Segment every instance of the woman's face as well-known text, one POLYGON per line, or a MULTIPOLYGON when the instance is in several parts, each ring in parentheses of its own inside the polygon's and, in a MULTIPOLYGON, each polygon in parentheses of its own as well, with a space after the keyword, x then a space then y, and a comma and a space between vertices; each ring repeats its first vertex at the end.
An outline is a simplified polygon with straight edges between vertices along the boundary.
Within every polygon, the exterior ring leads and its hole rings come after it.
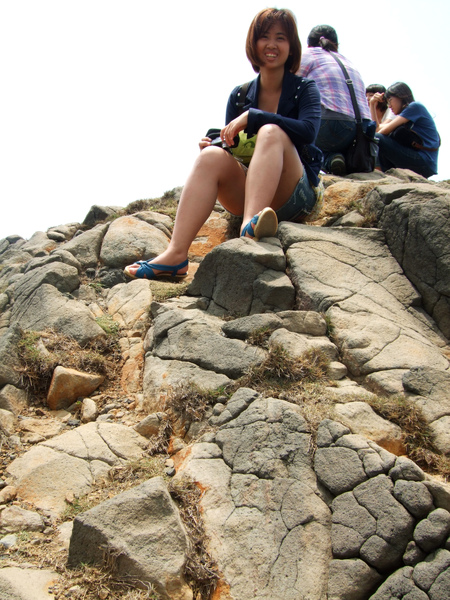
POLYGON ((257 56, 259 60, 261 67, 272 68, 284 66, 289 56, 290 46, 284 27, 281 23, 276 23, 260 36, 256 43, 257 56))
POLYGON ((403 103, 401 99, 394 96, 391 96, 387 101, 389 107, 395 115, 401 114, 403 106, 403 103))

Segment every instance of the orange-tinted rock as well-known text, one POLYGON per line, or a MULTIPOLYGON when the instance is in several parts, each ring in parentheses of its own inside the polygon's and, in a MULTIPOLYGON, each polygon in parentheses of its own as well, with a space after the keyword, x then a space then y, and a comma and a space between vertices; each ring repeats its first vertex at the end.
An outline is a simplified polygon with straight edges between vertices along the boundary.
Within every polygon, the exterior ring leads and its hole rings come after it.
POLYGON ((57 366, 54 371, 47 398, 47 403, 50 409, 55 410, 68 407, 79 398, 87 396, 100 386, 105 376, 80 372, 73 369, 57 366))

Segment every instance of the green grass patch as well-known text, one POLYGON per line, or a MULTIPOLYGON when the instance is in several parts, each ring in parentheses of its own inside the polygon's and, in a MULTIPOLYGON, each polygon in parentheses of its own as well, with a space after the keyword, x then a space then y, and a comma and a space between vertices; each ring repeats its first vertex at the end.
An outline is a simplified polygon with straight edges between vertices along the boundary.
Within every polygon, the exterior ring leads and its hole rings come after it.
POLYGON ((109 315, 104 314, 100 317, 97 317, 95 320, 100 327, 109 335, 118 336, 120 331, 120 327, 118 323, 109 315))

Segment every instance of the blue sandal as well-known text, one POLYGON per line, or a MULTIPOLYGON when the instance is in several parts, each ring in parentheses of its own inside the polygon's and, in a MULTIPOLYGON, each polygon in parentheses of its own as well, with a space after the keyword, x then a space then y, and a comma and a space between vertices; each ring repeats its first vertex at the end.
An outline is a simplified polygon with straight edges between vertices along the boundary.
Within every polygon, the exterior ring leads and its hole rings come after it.
POLYGON ((129 271, 129 266, 125 267, 124 272, 127 276, 133 279, 146 279, 151 280, 163 278, 171 278, 179 280, 183 279, 187 276, 187 272, 182 274, 178 274, 178 270, 182 269, 188 265, 188 259, 175 266, 151 263, 151 260, 143 261, 137 261, 133 264, 141 265, 134 274, 129 271), (155 273, 155 270, 162 272, 155 273))
POLYGON ((278 226, 278 220, 275 212, 271 207, 266 207, 251 219, 242 230, 241 237, 249 237, 257 241, 261 238, 266 237, 272 237, 276 234, 278 226))

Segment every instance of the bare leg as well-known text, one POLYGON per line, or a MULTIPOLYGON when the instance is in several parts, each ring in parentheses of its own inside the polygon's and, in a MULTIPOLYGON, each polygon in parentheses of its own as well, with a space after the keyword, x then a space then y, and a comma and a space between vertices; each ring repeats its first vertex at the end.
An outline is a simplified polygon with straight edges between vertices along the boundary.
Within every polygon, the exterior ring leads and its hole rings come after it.
POLYGON ((254 154, 248 171, 245 192, 245 203, 242 228, 250 221, 252 217, 264 208, 269 206, 276 210, 285 204, 292 194, 299 180, 303 174, 303 167, 297 151, 286 133, 275 125, 265 125, 259 131, 254 154))
MULTIPOLYGON (((229 210, 235 214, 242 214, 244 204, 245 184, 245 173, 233 157, 222 149, 215 147, 206 147, 200 154, 195 163, 182 192, 178 208, 171 240, 167 249, 150 262, 167 265, 177 265, 183 262, 188 256, 188 250, 199 230, 211 213, 217 198, 223 198, 229 210)), ((133 275, 140 266, 136 264, 128 267, 128 271, 133 275)), ((187 272, 187 266, 178 271, 179 275, 187 272)))

